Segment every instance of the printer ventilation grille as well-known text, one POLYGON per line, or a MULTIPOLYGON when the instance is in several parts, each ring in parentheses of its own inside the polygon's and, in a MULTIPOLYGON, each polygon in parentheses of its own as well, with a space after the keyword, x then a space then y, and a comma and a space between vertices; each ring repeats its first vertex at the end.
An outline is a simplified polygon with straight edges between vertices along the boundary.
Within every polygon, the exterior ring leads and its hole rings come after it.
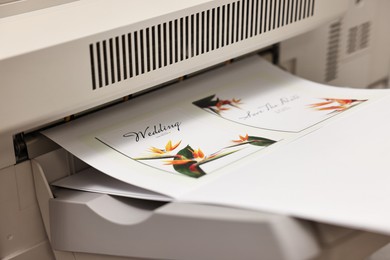
POLYGON ((325 82, 329 82, 336 79, 338 75, 339 54, 340 48, 341 27, 342 25, 340 21, 339 21, 332 23, 329 27, 328 41, 328 45, 326 61, 325 78, 325 82))
POLYGON ((315 0, 241 0, 229 3, 145 28, 93 43, 89 45, 92 82, 92 89, 94 90, 126 80, 200 55, 205 55, 210 52, 245 40, 305 19, 314 15, 315 0))
POLYGON ((367 48, 369 46, 370 28, 371 25, 370 22, 365 22, 361 24, 350 28, 349 27, 348 34, 347 49, 347 53, 348 55, 367 48))

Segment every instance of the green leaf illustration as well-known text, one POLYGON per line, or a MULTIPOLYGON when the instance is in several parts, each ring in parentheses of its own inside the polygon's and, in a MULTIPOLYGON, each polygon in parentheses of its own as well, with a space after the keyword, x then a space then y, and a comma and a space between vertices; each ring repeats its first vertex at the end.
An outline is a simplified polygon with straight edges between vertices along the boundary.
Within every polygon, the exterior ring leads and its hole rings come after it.
POLYGON ((201 108, 209 108, 216 105, 219 101, 219 99, 213 100, 215 98, 215 94, 204 98, 197 101, 194 101, 193 104, 201 108))
POLYGON ((236 98, 228 99, 221 99, 215 96, 215 94, 204 98, 197 101, 194 101, 193 104, 203 109, 207 109, 216 114, 220 116, 222 111, 227 110, 228 110, 232 107, 240 109, 239 105, 241 100, 242 99, 234 99, 236 98))
POLYGON ((276 141, 269 139, 260 137, 252 136, 248 136, 248 143, 252 145, 259 146, 268 146, 274 144, 276 141))
POLYGON ((230 148, 234 147, 241 146, 249 144, 252 145, 265 147, 273 144, 277 142, 276 141, 269 139, 261 137, 254 136, 250 136, 246 135, 247 136, 240 136, 240 139, 242 140, 235 140, 234 142, 238 143, 227 147, 225 148, 230 148))
POLYGON ((190 160, 189 162, 182 164, 174 164, 173 167, 176 171, 180 173, 188 176, 197 178, 202 176, 206 174, 198 165, 196 160, 192 160, 190 159, 194 159, 192 152, 190 152, 194 150, 188 145, 187 146, 178 152, 177 155, 174 160, 186 160, 186 159, 190 160))
POLYGON ((220 111, 217 109, 215 109, 215 108, 220 100, 221 99, 217 98, 216 97, 215 94, 204 98, 197 101, 194 101, 193 104, 203 109, 208 109, 212 112, 218 115, 220 115, 220 111), (216 99, 214 100, 213 100, 215 97, 216 99))

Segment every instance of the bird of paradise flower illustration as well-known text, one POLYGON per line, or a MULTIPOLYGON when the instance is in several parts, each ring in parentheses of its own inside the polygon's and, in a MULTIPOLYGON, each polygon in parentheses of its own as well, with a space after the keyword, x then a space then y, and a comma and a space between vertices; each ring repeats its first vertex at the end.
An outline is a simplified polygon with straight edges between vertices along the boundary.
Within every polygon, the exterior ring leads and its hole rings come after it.
POLYGON ((309 107, 319 111, 331 111, 331 113, 336 112, 341 112, 346 110, 363 102, 367 101, 368 100, 348 99, 327 98, 322 98, 324 101, 316 103, 310 104, 309 107))
POLYGON ((217 151, 207 155, 199 148, 194 150, 190 145, 187 145, 176 153, 172 152, 179 147, 181 143, 181 140, 173 145, 171 140, 168 141, 164 148, 161 149, 151 146, 148 151, 153 155, 145 157, 133 158, 136 160, 150 160, 163 159, 163 165, 172 166, 175 171, 184 175, 196 178, 203 176, 207 174, 201 167, 202 165, 229 155, 241 150, 243 145, 252 145, 265 147, 274 143, 277 141, 261 137, 251 136, 245 135, 239 135, 239 139, 230 141, 234 144, 222 148, 217 151), (237 147, 237 149, 233 148, 237 147))
POLYGON ((154 154, 159 158, 163 157, 166 154, 174 150, 180 145, 181 141, 173 145, 172 144, 171 140, 169 140, 165 147, 165 149, 161 149, 154 147, 153 146, 149 148, 149 151, 154 154))
POLYGON ((215 96, 217 95, 213 95, 206 97, 197 101, 193 102, 193 104, 203 109, 206 109, 218 115, 219 115, 224 111, 228 110, 232 108, 240 108, 239 106, 241 103, 241 99, 231 98, 233 99, 221 99, 217 97, 215 96))

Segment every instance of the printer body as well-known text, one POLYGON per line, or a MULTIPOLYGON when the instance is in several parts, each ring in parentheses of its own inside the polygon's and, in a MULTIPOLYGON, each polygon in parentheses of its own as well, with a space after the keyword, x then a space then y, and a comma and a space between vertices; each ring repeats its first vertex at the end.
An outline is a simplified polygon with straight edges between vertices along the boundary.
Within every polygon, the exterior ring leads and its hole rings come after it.
POLYGON ((174 202, 156 202, 88 192, 76 191, 50 187, 52 182, 91 167, 41 134, 42 130, 137 100, 152 103, 162 89, 186 80, 196 80, 199 73, 213 75, 215 67, 220 67, 250 55, 261 55, 294 74, 316 81, 335 85, 373 88, 385 86, 388 78, 390 59, 390 47, 386 10, 390 10, 389 1, 307 0, 228 0, 103 1, 82 0, 78 1, 20 1, 0 3, 0 123, 0 258, 9 260, 30 259, 85 260, 114 259, 358 259, 366 257, 389 242, 388 236, 315 222, 276 214, 216 206, 174 202))

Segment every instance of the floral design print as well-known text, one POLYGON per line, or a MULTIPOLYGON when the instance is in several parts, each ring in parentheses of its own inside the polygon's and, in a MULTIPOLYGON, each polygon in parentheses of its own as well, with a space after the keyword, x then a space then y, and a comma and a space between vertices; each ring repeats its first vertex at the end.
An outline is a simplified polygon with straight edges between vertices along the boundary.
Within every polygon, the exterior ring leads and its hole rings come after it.
POLYGON ((349 99, 345 99, 327 98, 323 98, 323 102, 314 103, 309 105, 309 107, 319 111, 323 111, 340 112, 344 111, 363 102, 367 101, 368 100, 349 99))
POLYGON ((212 95, 194 102, 192 103, 195 105, 203 109, 207 109, 212 112, 218 115, 219 115, 224 111, 229 110, 232 108, 240 108, 239 105, 242 104, 240 99, 233 98, 231 99, 226 99, 224 100, 219 98, 214 95, 212 95))
POLYGON ((230 155, 243 149, 245 145, 250 145, 266 147, 276 142, 276 141, 262 137, 250 136, 246 134, 244 135, 239 135, 239 139, 229 141, 233 144, 222 148, 210 154, 205 154, 200 148, 194 149, 188 144, 177 152, 172 152, 175 150, 181 145, 182 141, 178 141, 173 145, 171 140, 168 141, 164 148, 158 148, 153 146, 148 149, 148 151, 151 155, 144 157, 133 158, 136 160, 156 160, 163 159, 163 165, 172 166, 175 171, 184 175, 197 178, 207 174, 200 166, 202 165, 221 158, 230 155))

